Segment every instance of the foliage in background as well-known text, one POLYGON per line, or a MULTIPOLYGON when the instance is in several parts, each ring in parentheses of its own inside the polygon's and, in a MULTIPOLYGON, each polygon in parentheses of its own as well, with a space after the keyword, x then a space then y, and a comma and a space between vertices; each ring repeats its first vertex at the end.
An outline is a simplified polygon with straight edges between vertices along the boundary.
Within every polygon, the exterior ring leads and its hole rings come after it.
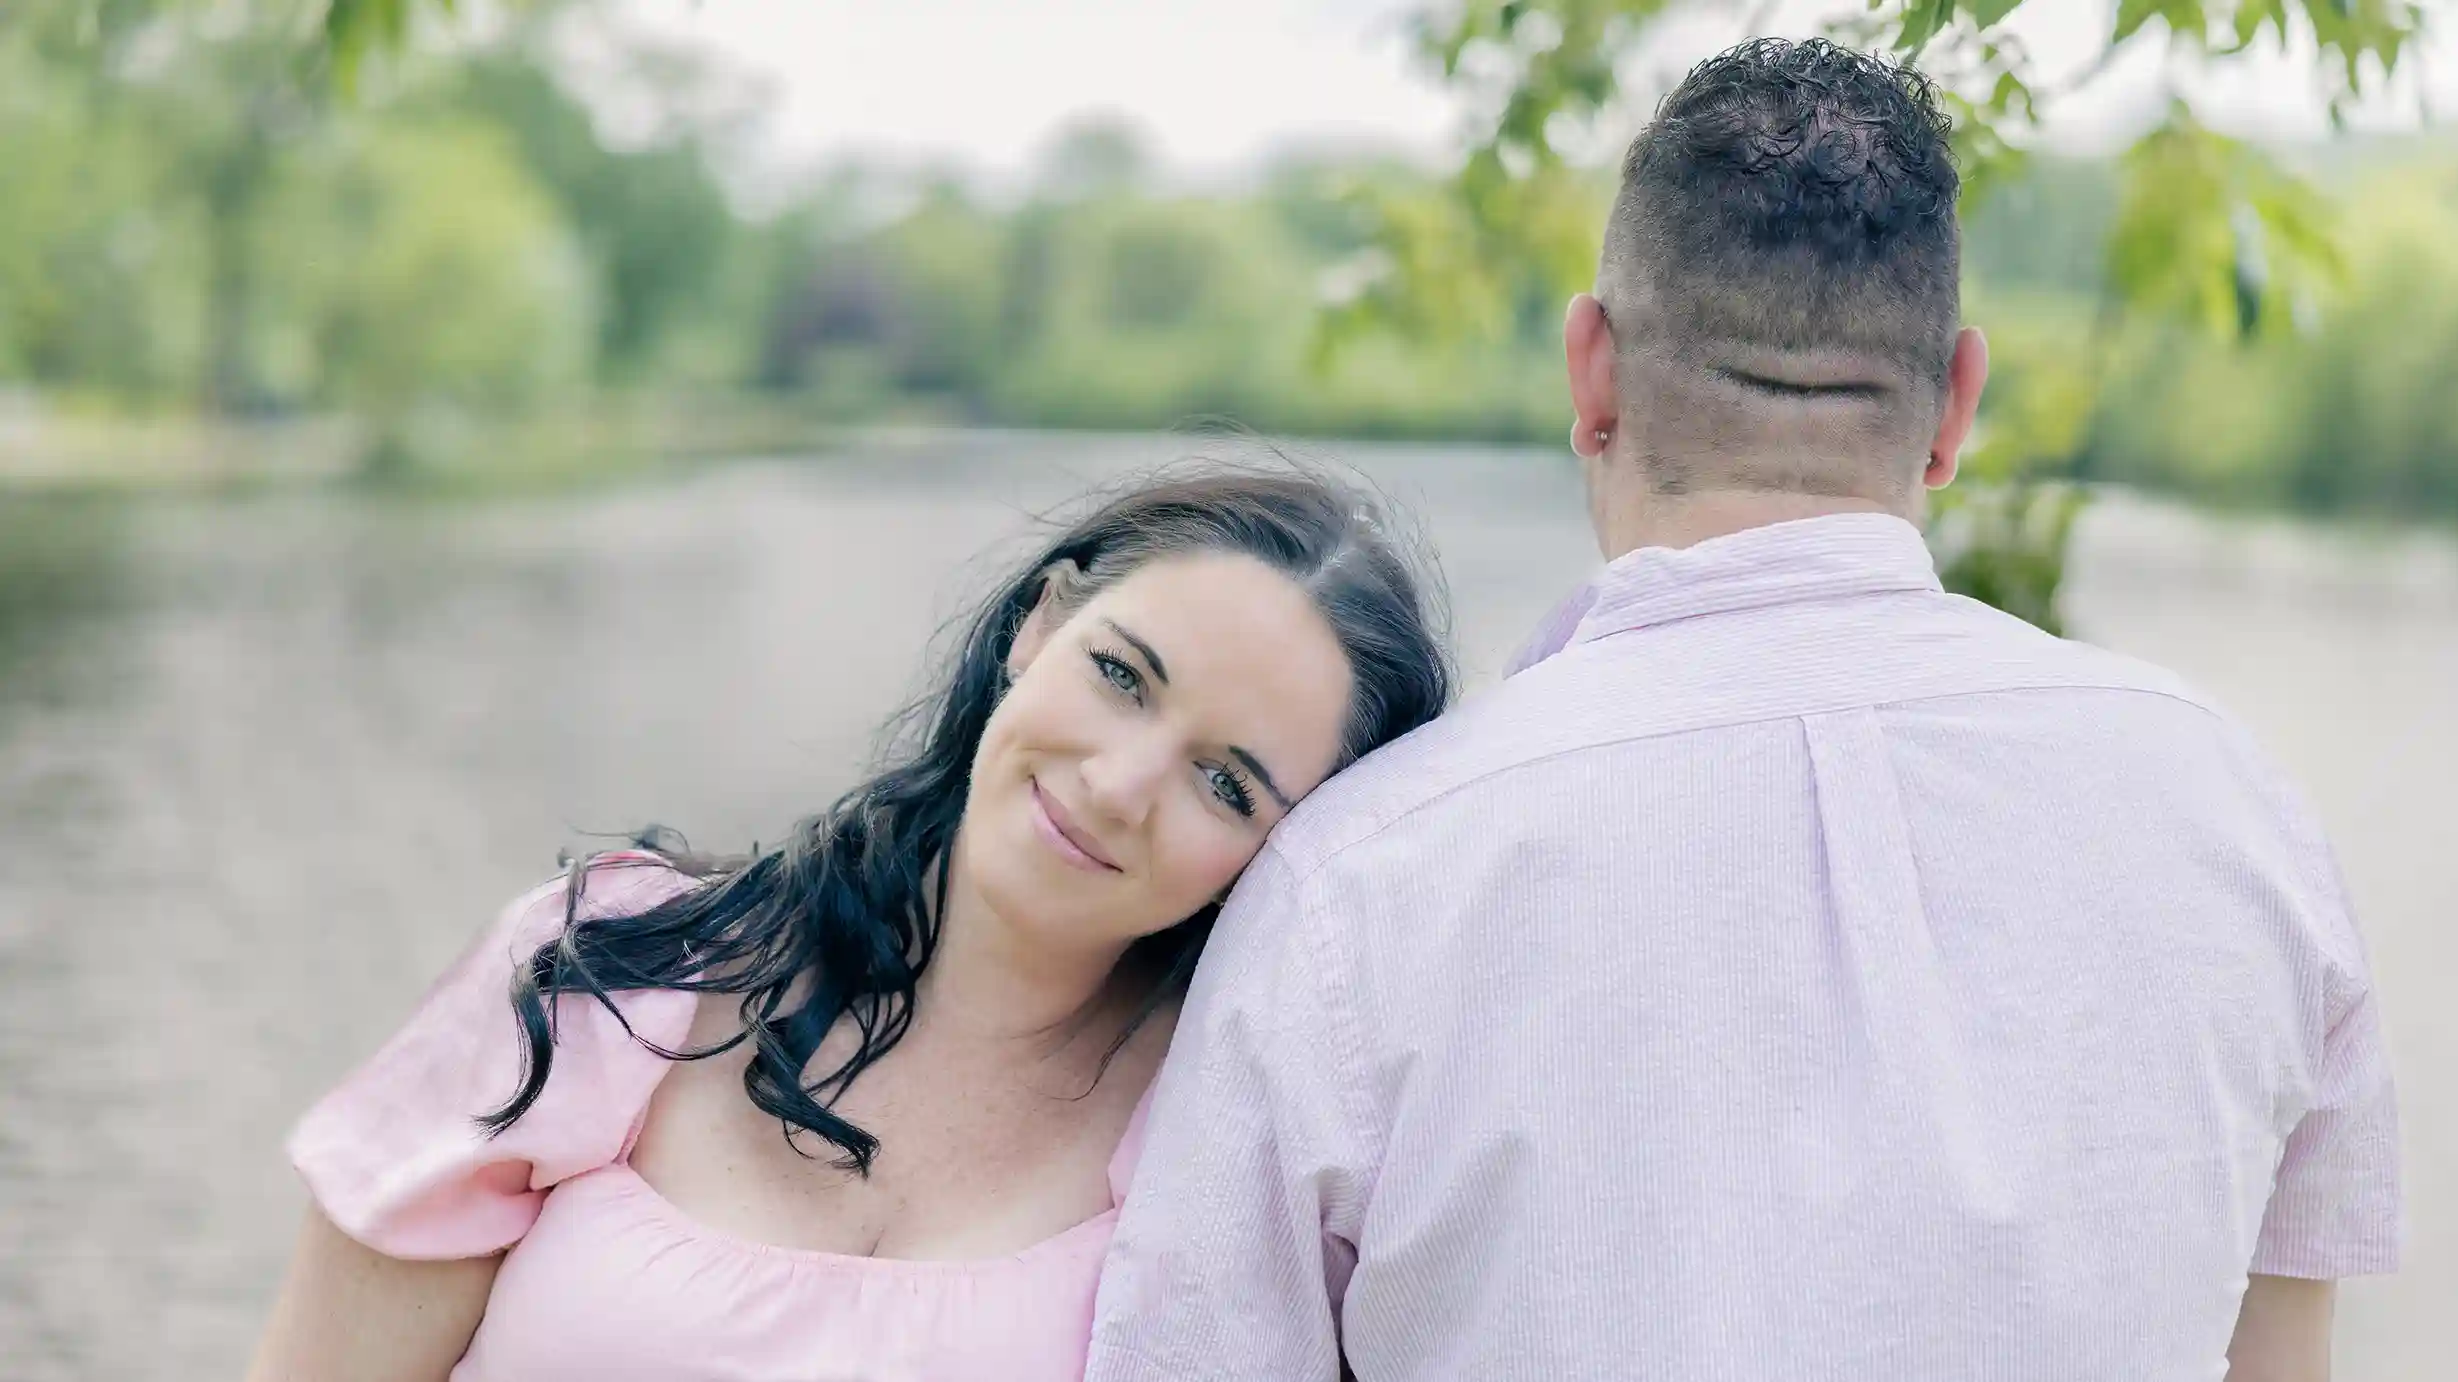
POLYGON ((261 263, 296 266, 268 282, 252 347, 263 386, 280 394, 306 390, 368 422, 382 463, 396 463, 412 449, 421 414, 514 412, 577 386, 591 370, 592 285, 579 242, 504 130, 467 116, 433 116, 360 130, 284 167, 281 185, 255 229, 261 263))
POLYGON ((1363 242, 1341 193, 1353 172, 1300 165, 1279 168, 1256 195, 1235 198, 1161 193, 1132 160, 1116 160, 1122 133, 1094 126, 1064 139, 1032 194, 1015 206, 994 206, 950 183, 927 183, 904 214, 875 225, 811 204, 786 220, 835 229, 785 259, 766 330, 761 376, 769 386, 803 391, 836 416, 921 415, 966 421, 1068 427, 1168 427, 1195 418, 1221 418, 1268 431, 1341 435, 1520 439, 1549 417, 1558 388, 1549 356, 1519 338, 1429 349, 1378 341, 1319 371, 1309 355, 1320 281, 1363 242), (1113 166, 1092 177, 1082 155, 1095 145, 1113 166))
MULTIPOLYGON (((1522 437, 1545 410, 1551 372, 1515 342, 1428 351, 1373 345, 1326 373, 1308 369, 1309 328, 1322 270, 1363 243, 1339 189, 1354 175, 1424 180, 1403 170, 1285 166, 1251 197, 1163 195, 1133 131, 1095 123, 1063 138, 1022 204, 989 203, 958 181, 836 170, 757 218, 730 202, 714 167, 719 132, 677 116, 650 139, 615 140, 556 74, 556 21, 588 7, 540 3, 489 37, 362 58, 345 98, 315 48, 314 6, 132 7, 110 26, 0 24, 0 140, 33 156, 0 161, 0 377, 59 407, 269 419, 342 413, 356 421, 378 466, 487 438, 536 409, 605 412, 610 396, 762 393, 793 399, 815 420, 907 418, 1085 427, 1165 426, 1212 415, 1279 432, 1522 437), (242 194, 217 193, 191 170, 228 162, 248 169, 242 194), (256 128, 239 117, 270 98, 286 113, 256 128)), ((688 67, 651 52, 640 65, 690 81, 688 67)))
POLYGON ((2351 181, 2339 243, 2347 265, 2344 285, 2309 330, 2272 334, 2245 350, 2213 351, 2179 328, 2144 332, 2116 352, 2092 449, 2082 460, 2095 477, 2193 493, 2209 502, 2320 513, 2411 516, 2458 514, 2458 159, 2445 150, 2361 171, 2351 181))
MULTIPOLYGON (((1578 168, 1604 129, 1632 130, 1641 118, 1621 77, 1673 13, 1698 9, 1666 0, 1430 0, 1416 20, 1422 53, 1472 108, 1476 139, 1443 197, 1366 203, 1380 221, 1374 275, 1329 321, 1336 340, 1376 328, 1475 335, 1493 331, 1511 301, 1561 298, 1591 281, 1600 227, 1591 199, 1581 216, 1578 168)), ((2317 82, 2335 121, 2347 103, 2389 79, 2425 24, 2424 5, 2406 0, 2118 0, 2100 58, 2053 88, 2006 24, 2026 0, 1871 0, 1836 12, 1824 31, 1857 47, 1889 47, 1939 80, 1954 126, 1968 213, 2022 174, 2022 138, 2047 105, 2083 94, 2124 54, 2148 46, 2213 67, 2299 34, 2315 45, 2317 82)), ((2106 241, 2097 329, 2085 350, 2096 367, 2113 332, 2143 319, 2179 322, 2218 338, 2252 338, 2305 312, 2338 267, 2323 199, 2265 149, 2208 128, 2181 95, 2120 159, 2124 185, 2106 241)), ((1985 445, 1974 476, 1994 483, 1946 491, 1939 510, 1955 584, 2047 626, 2056 624, 2055 598, 2077 499, 2046 491, 2073 477, 2097 391, 2067 378, 2009 410, 2036 431, 1985 445), (2047 418, 2051 402, 2080 412, 2047 418)))
MULTIPOLYGON (((1524 253, 1485 253, 1455 179, 1372 158, 1288 158, 1236 192, 1171 190, 1130 128, 1090 124, 1061 137, 1022 193, 989 198, 952 175, 828 169, 756 217, 729 201, 713 160, 727 132, 690 116, 711 76, 646 52, 641 65, 681 84, 649 132, 612 137, 559 76, 555 27, 592 7, 538 0, 501 28, 365 59, 343 98, 322 55, 319 4, 160 3, 0 8, 0 471, 20 408, 84 422, 138 414, 149 436, 216 412, 313 437, 359 434, 378 465, 447 453, 483 465, 616 466, 623 450, 799 446, 837 422, 924 420, 1028 426, 1155 427, 1216 415, 1264 431, 1331 436, 1512 440, 1558 448, 1566 410, 1557 352, 1562 274, 1586 275, 1612 172, 1562 159, 1541 179, 1500 152, 1484 167, 1498 233, 1532 236, 1524 253)), ((1980 437, 1934 537, 1956 585, 2049 621, 2079 480, 2127 482, 2227 504, 2458 519, 2458 146, 2410 140, 2335 146, 2322 200, 2269 159, 2248 165, 2198 133, 2144 145, 2132 163, 2031 158, 2004 176, 1966 218, 1967 313, 1990 331, 1996 364, 1980 437), (2114 310, 2108 247, 2138 239, 2181 264, 2186 237, 2149 235, 2144 177, 2166 194, 2233 187, 2270 197, 2313 236, 2310 274, 2268 254, 2260 292, 2164 269, 2141 283, 2156 307, 2114 310)), ((2203 261, 2243 220, 2183 217, 2203 261)), ((98 455, 107 428, 60 454, 98 455)))

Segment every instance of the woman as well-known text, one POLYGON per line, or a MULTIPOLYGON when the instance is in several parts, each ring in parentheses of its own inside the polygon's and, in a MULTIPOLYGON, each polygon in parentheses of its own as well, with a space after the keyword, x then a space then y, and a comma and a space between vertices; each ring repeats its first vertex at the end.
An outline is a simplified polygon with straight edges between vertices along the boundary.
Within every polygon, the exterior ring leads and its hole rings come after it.
POLYGON ((1159 483, 1114 499, 1063 534, 980 610, 911 745, 781 848, 719 868, 649 849, 598 856, 523 898, 438 984, 402 1031, 304 1118, 290 1148, 316 1200, 252 1373, 259 1379, 1051 1379, 1080 1375, 1098 1269, 1137 1146, 1143 1100, 1218 901, 1291 805, 1344 764, 1437 715, 1450 693, 1445 659, 1411 566, 1355 494, 1312 478, 1226 474, 1159 483))

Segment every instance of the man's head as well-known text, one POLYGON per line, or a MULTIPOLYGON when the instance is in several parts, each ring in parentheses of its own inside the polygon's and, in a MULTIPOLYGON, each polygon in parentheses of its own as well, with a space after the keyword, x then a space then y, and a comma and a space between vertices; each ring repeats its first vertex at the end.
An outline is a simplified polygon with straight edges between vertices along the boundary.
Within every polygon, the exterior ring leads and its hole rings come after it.
POLYGON ((1574 299, 1565 334, 1577 420, 1573 448, 1588 457, 1601 528, 1608 507, 1666 510, 1702 496, 1770 496, 1781 504, 1917 511, 1920 486, 1946 484, 1976 408, 1987 360, 1977 333, 1959 331, 1958 181, 1934 92, 1920 74, 1827 43, 1756 40, 1709 60, 1690 73, 1631 146, 1605 238, 1595 295, 1574 299))

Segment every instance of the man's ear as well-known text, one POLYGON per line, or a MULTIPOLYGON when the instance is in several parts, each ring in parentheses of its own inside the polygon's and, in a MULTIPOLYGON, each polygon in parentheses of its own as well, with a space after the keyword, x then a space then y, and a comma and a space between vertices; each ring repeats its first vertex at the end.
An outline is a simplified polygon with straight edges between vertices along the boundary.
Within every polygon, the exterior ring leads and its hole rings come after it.
POLYGON ((1950 362, 1944 408, 1923 476, 1923 484, 1930 489, 1942 489, 1955 478, 1960 451, 1970 437, 1988 374, 1989 358, 1985 338, 1977 327, 1965 327, 1959 332, 1950 362))
POLYGON ((1006 660, 1006 671, 1011 679, 1021 675, 1031 664, 1072 609, 1084 574, 1083 569, 1073 558, 1063 558, 1042 569, 1035 602, 1017 631, 1006 660))
POLYGON ((1615 370, 1615 346, 1605 308, 1594 295, 1582 292, 1572 299, 1567 309, 1563 335, 1568 382, 1574 413, 1571 441, 1573 452, 1583 457, 1597 457, 1608 447, 1619 420, 1619 404, 1615 370))

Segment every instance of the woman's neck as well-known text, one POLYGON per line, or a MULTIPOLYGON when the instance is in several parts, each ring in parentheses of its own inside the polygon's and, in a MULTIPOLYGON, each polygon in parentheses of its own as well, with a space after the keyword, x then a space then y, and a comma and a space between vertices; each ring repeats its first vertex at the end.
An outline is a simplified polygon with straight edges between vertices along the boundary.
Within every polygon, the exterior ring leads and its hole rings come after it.
POLYGON ((968 882, 960 842, 946 866, 951 871, 935 949, 916 986, 915 1020, 945 1034, 971 1040, 1020 1043, 1047 1052, 1057 1049, 1112 1006, 1113 975, 1124 946, 1056 947, 1043 938, 1023 934, 996 913, 968 882))

